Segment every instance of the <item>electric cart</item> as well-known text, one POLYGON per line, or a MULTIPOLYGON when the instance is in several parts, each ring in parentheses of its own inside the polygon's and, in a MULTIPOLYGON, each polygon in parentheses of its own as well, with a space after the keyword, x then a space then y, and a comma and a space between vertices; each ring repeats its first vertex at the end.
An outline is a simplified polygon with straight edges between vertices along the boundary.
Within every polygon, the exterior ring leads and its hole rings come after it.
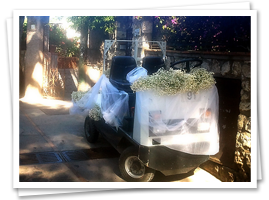
MULTIPOLYGON (((210 126, 208 118, 212 117, 212 111, 208 107, 206 111, 201 108, 197 109, 198 114, 188 115, 187 117, 181 112, 187 104, 183 103, 190 101, 206 101, 208 97, 204 94, 197 97, 193 94, 187 94, 186 99, 178 100, 182 103, 175 107, 173 118, 165 123, 184 122, 186 127, 188 125, 192 133, 187 135, 183 135, 184 129, 164 131, 155 127, 150 127, 140 122, 148 122, 149 116, 164 121, 168 119, 165 116, 165 110, 169 104, 169 100, 146 94, 139 96, 130 89, 131 83, 126 80, 126 75, 132 70, 137 67, 137 60, 131 56, 114 56, 111 63, 109 81, 115 88, 128 94, 128 115, 124 117, 120 126, 116 127, 109 124, 102 117, 98 122, 87 116, 85 119, 84 126, 85 136, 88 142, 95 143, 101 134, 120 154, 119 163, 119 168, 123 179, 130 182, 139 181, 147 182, 152 180, 156 170, 167 176, 177 174, 181 174, 190 172, 209 159, 209 154, 187 153, 179 149, 184 149, 184 145, 192 139, 197 140, 191 147, 200 146, 205 149, 213 148, 210 141, 215 133, 210 132, 210 126), (145 107, 139 107, 138 98, 148 98, 149 104, 145 107), (156 111, 156 107, 151 109, 152 105, 158 105, 161 107, 156 111), (199 120, 192 120, 199 117, 199 120), (203 116, 200 115, 203 111, 203 116), (161 135, 158 133, 162 131, 161 135)), ((142 59, 142 67, 148 71, 149 76, 161 68, 165 66, 164 57, 151 56, 147 56, 142 59)), ((169 65, 176 70, 178 64, 185 63, 184 67, 188 73, 191 67, 189 63, 194 62, 197 64, 193 67, 199 67, 203 62, 198 59, 189 59, 176 62, 169 65)), ((214 142, 218 140, 218 138, 214 138, 214 142)))

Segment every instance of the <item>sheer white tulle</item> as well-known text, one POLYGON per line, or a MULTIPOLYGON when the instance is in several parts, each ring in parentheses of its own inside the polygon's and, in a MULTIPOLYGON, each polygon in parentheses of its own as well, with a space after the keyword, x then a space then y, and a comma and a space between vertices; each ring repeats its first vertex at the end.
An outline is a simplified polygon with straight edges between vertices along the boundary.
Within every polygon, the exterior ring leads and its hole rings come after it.
MULTIPOLYGON (((219 100, 217 88, 214 86, 207 90, 201 90, 197 93, 189 92, 168 96, 161 96, 151 91, 136 92, 136 97, 133 134, 133 139, 140 144, 146 146, 163 145, 169 148, 191 154, 202 155, 215 155, 219 150, 219 137, 218 122, 219 100)), ((81 114, 87 116, 89 112, 96 104, 100 106, 102 115, 106 123, 117 128, 122 125, 123 118, 129 115, 129 97, 128 93, 119 90, 113 86, 105 75, 102 76, 92 89, 88 92, 77 102, 73 102, 73 106, 70 109, 70 114, 81 114)), ((131 83, 143 76, 147 76, 147 71, 142 67, 138 67, 128 73, 126 79, 131 83)))
POLYGON ((210 155, 216 154, 219 150, 218 114, 219 105, 218 98, 218 93, 215 86, 208 90, 200 91, 196 94, 190 92, 188 93, 184 93, 171 96, 159 96, 151 92, 136 92, 136 101, 134 127, 133 138, 139 143, 146 146, 163 145, 175 150, 176 150, 191 154, 210 155))
POLYGON ((75 102, 73 100, 73 105, 69 111, 71 115, 75 114, 79 114, 85 116, 89 115, 89 111, 96 105, 100 106, 101 108, 102 115, 106 123, 107 123, 118 128, 121 124, 124 117, 129 115, 128 104, 128 100, 129 98, 127 93, 123 91, 120 91, 116 88, 110 83, 108 78, 104 75, 102 75, 96 84, 92 88, 92 89, 85 94, 79 101, 75 102))

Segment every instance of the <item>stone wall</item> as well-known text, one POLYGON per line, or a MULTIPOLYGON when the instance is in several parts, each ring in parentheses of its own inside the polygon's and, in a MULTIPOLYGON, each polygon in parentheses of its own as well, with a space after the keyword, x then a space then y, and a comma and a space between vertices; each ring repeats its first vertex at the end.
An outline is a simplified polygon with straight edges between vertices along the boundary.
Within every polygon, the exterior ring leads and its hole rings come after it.
POLYGON ((34 99, 42 98, 43 65, 44 61, 44 53, 47 50, 46 45, 47 45, 46 40, 47 36, 45 26, 49 21, 49 17, 45 16, 27 16, 27 27, 26 46, 25 59, 24 72, 24 76, 25 98, 34 99))
MULTIPOLYGON (((237 132, 235 138, 236 141, 230 141, 231 145, 235 144, 234 161, 235 168, 232 168, 219 160, 213 158, 208 162, 202 165, 203 168, 223 181, 250 181, 251 172, 251 70, 250 53, 227 53, 211 52, 207 53, 203 52, 180 52, 167 50, 167 55, 166 66, 168 66, 172 63, 187 58, 198 58, 203 60, 202 67, 210 71, 214 72, 214 76, 229 79, 236 79, 241 81, 241 86, 238 121, 234 123, 237 124, 237 132)), ((153 55, 162 56, 161 52, 157 50, 146 50, 146 56, 153 55)))

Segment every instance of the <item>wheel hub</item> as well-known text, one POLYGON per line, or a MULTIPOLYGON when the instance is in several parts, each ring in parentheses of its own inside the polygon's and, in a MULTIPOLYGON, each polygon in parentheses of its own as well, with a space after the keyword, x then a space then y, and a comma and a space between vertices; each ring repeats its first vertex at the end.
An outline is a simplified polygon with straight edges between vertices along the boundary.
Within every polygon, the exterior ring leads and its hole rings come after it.
POLYGON ((145 167, 141 161, 135 156, 130 156, 132 157, 128 157, 125 162, 125 167, 126 171, 128 174, 130 176, 134 178, 140 178, 144 175, 145 171, 145 167))

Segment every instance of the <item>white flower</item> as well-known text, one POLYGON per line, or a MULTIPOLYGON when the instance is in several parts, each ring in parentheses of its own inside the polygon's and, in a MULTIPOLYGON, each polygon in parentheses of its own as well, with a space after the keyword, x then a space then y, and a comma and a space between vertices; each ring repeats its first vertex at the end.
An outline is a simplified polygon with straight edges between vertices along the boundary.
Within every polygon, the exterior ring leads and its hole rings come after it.
POLYGON ((102 117, 101 109, 97 104, 91 109, 90 109, 89 113, 89 117, 93 119, 95 121, 99 121, 102 117))
POLYGON ((74 102, 78 102, 89 90, 85 91, 73 91, 71 95, 71 97, 74 102))
POLYGON ((145 77, 140 78, 133 83, 131 87, 133 91, 143 91, 152 90, 159 95, 173 95, 179 93, 183 93, 191 91, 196 93, 201 90, 205 90, 211 88, 215 83, 214 77, 212 72, 208 72, 205 68, 198 68, 192 69, 190 73, 188 74, 181 70, 173 70, 171 67, 168 71, 162 68, 152 75, 145 77))

